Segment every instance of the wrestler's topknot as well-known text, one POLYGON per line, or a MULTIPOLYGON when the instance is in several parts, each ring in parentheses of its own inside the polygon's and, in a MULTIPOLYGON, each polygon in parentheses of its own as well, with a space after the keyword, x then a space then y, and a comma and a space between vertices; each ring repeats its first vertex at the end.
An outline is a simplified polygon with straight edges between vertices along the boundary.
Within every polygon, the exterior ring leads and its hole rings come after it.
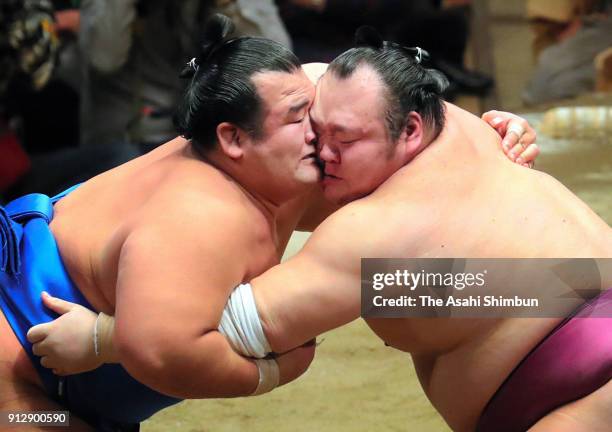
POLYGON ((199 54, 190 61, 180 74, 180 78, 192 78, 199 69, 200 65, 206 64, 214 55, 216 51, 228 42, 228 36, 233 33, 235 27, 233 23, 227 16, 220 14, 214 14, 207 22, 204 27, 202 41, 199 54))
POLYGON ((208 21, 204 30, 201 51, 188 64, 184 71, 185 75, 191 78, 185 90, 174 117, 174 124, 179 135, 191 140, 192 146, 201 153, 215 148, 217 144, 217 127, 220 123, 227 122, 239 127, 254 138, 259 139, 263 137, 263 120, 266 111, 251 78, 255 73, 267 71, 292 72, 300 68, 301 64, 297 58, 288 48, 277 42, 268 39, 251 37, 242 37, 228 38, 233 30, 233 22, 225 16, 217 14, 208 21))
POLYGON ((374 27, 370 26, 361 26, 356 30, 354 39, 354 43, 356 47, 369 47, 375 49, 379 49, 383 47, 384 41, 382 37, 374 27))
POLYGON ((405 47, 391 41, 384 41, 381 35, 372 27, 364 26, 355 31, 355 47, 341 54, 329 64, 328 71, 341 79, 348 79, 362 65, 367 65, 377 71, 386 88, 386 105, 384 116, 386 120, 388 133, 393 142, 397 139, 405 126, 408 113, 414 111, 421 115, 427 125, 433 128, 436 137, 444 126, 444 107, 441 97, 449 83, 445 76, 439 71, 422 66, 429 57, 427 51, 417 47, 405 47))

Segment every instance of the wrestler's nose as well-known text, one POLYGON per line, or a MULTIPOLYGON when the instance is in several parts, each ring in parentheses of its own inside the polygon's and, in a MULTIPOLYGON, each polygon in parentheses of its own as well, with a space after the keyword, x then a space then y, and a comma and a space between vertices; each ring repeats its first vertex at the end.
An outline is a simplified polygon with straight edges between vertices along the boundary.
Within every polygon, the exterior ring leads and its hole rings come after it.
POLYGON ((316 135, 314 132, 310 122, 308 118, 305 124, 305 141, 307 144, 315 146, 316 144, 316 135))
POLYGON ((335 152, 328 143, 324 143, 319 140, 320 146, 319 154, 319 158, 327 163, 331 163, 338 162, 338 155, 336 151, 335 152))

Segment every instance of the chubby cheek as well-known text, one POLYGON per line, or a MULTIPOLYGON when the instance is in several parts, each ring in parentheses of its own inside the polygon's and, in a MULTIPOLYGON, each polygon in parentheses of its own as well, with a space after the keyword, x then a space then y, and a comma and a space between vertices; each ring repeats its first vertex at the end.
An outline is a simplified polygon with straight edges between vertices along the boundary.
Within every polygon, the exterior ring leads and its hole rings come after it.
POLYGON ((353 149, 348 149, 340 153, 341 167, 341 177, 352 183, 358 182, 361 177, 368 175, 367 165, 372 162, 371 156, 365 155, 360 155, 358 151, 353 151, 353 149))
POLYGON ((359 194, 370 191, 372 185, 378 185, 379 183, 378 175, 380 167, 377 165, 378 159, 373 159, 371 155, 365 159, 359 160, 347 166, 347 170, 342 174, 346 182, 346 188, 352 192, 352 193, 359 194))
POLYGON ((302 142, 305 141, 306 129, 304 120, 303 122, 297 123, 290 123, 286 125, 281 129, 283 129, 282 133, 287 137, 293 137, 294 141, 299 135, 302 142))
POLYGON ((304 151, 305 141, 305 136, 304 129, 301 124, 291 124, 284 128, 282 135, 282 141, 284 148, 287 153, 296 154, 300 154, 304 151))

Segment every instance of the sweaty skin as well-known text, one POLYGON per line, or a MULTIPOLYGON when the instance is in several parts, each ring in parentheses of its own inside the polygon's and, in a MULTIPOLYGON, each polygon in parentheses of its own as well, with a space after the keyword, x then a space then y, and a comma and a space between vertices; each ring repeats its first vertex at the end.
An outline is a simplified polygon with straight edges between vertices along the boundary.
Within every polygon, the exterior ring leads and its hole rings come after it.
MULTIPOLYGON (((119 359, 134 376, 152 387, 183 397, 205 397, 247 394, 256 386, 257 372, 252 363, 237 356, 215 330, 223 307, 233 287, 258 275, 278 262, 291 233, 298 223, 303 227, 313 227, 334 208, 320 199, 318 188, 305 188, 298 197, 285 203, 269 218, 269 210, 224 174, 195 157, 184 140, 176 139, 155 151, 88 182, 57 205, 52 228, 58 239, 69 273, 95 308, 106 313, 116 313, 119 359), (93 196, 108 207, 100 210, 92 205, 93 196), (87 230, 82 220, 96 226, 96 230, 87 230), (75 226, 83 226, 83 231, 75 235, 75 226)), ((302 374, 312 358, 312 348, 305 347, 279 357, 282 383, 302 374)), ((518 117, 503 113, 496 113, 490 120, 501 134, 518 117)), ((297 155, 298 166, 313 163, 301 158, 313 150, 306 145, 297 155)), ((269 146, 271 158, 280 150, 269 146)), ((309 128, 306 124, 302 133, 308 135, 309 128)), ((286 122, 295 123, 296 118, 287 118, 286 122)), ((275 79, 263 83, 273 84, 280 81, 275 79)), ((499 141, 493 144, 499 154, 499 141)), ((275 164, 269 168, 277 170, 279 165, 275 164)))
MULTIPOLYGON (((188 141, 178 138, 143 156, 93 178, 56 204, 50 226, 70 278, 96 310, 117 315, 115 340, 117 351, 123 365, 136 379, 163 393, 184 398, 245 396, 252 393, 258 384, 259 374, 255 364, 233 352, 229 344, 216 330, 222 310, 233 287, 252 278, 278 263, 290 235, 302 216, 320 175, 314 156, 314 149, 307 113, 314 96, 314 85, 301 70, 292 73, 262 72, 252 78, 263 100, 270 105, 263 126, 267 140, 262 145, 228 123, 219 124, 220 146, 204 158, 194 152, 188 141), (188 371, 183 381, 174 379, 167 369, 188 371), (254 173, 263 173, 264 180, 256 181, 254 173), (231 156, 225 150, 233 147, 231 156)), ((7 378, 17 383, 27 383, 45 397, 38 376, 3 318, 2 347, 0 365, 7 378)), ((314 346, 300 348, 278 357, 281 385, 294 379, 305 371, 314 354, 314 346)), ((14 398, 3 385, 0 389, 0 406, 14 398)), ((49 358, 42 357, 42 365, 48 365, 49 358)))
POLYGON ((257 202, 219 171, 193 157, 184 140, 177 139, 166 147, 91 180, 56 205, 55 216, 51 226, 70 276, 95 309, 117 315, 118 330, 116 334, 120 356, 126 369, 153 388, 183 397, 222 396, 249 394, 256 386, 258 373, 254 365, 233 354, 215 328, 226 297, 235 283, 250 279, 279 261, 280 242, 287 242, 275 230, 257 202), (186 367, 195 363, 190 344, 198 345, 202 353, 213 351, 220 362, 212 361, 213 373, 193 372, 194 389, 158 378, 156 371, 170 367, 186 367), (169 345, 177 352, 171 356, 159 347, 169 345), (102 207, 93 205, 91 197, 107 204, 102 207), (173 359, 180 362, 171 366, 166 362, 173 359), (242 220, 250 220, 248 227, 242 220))
MULTIPOLYGON (((365 257, 415 258, 460 257, 482 258, 493 257, 612 257, 612 229, 588 207, 554 178, 541 172, 522 169, 499 155, 490 143, 500 140, 481 120, 447 103, 446 125, 441 135, 411 162, 400 169, 370 195, 346 205, 323 222, 296 256, 251 281, 264 328, 273 349, 282 351, 358 317, 360 312, 360 258, 365 257)), ((454 431, 472 431, 487 401, 517 364, 561 319, 371 319, 366 322, 382 340, 395 348, 411 353, 419 378, 428 397, 454 431)), ((612 398, 610 385, 588 409, 612 398)), ((607 275, 602 288, 612 287, 612 275, 607 275)), ((599 422, 610 416, 599 409, 599 422)), ((564 416, 555 412, 551 423, 564 416)))

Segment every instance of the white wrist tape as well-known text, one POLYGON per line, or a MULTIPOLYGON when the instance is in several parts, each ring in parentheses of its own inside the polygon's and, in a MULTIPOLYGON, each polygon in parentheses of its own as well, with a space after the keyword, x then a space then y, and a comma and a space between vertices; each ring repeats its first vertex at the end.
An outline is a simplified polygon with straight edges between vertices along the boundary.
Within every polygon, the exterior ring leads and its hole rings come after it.
POLYGON ((96 357, 100 357, 100 352, 99 333, 99 329, 98 331, 99 324, 100 314, 98 314, 95 321, 93 329, 93 334, 94 352, 96 357))
POLYGON ((259 382, 257 388, 252 394, 253 396, 263 394, 271 391, 279 385, 279 368, 275 359, 258 359, 254 361, 257 365, 259 372, 259 382))
POLYGON ((113 341, 114 325, 114 317, 107 315, 101 311, 96 318, 93 331, 94 354, 103 362, 111 362, 112 353, 114 349, 113 341))
POLYGON ((230 296, 223 312, 219 326, 219 332, 226 337, 235 351, 244 356, 258 358, 262 358, 271 352, 271 348, 263 331, 259 317, 256 305, 250 284, 242 284, 235 288, 230 296))

